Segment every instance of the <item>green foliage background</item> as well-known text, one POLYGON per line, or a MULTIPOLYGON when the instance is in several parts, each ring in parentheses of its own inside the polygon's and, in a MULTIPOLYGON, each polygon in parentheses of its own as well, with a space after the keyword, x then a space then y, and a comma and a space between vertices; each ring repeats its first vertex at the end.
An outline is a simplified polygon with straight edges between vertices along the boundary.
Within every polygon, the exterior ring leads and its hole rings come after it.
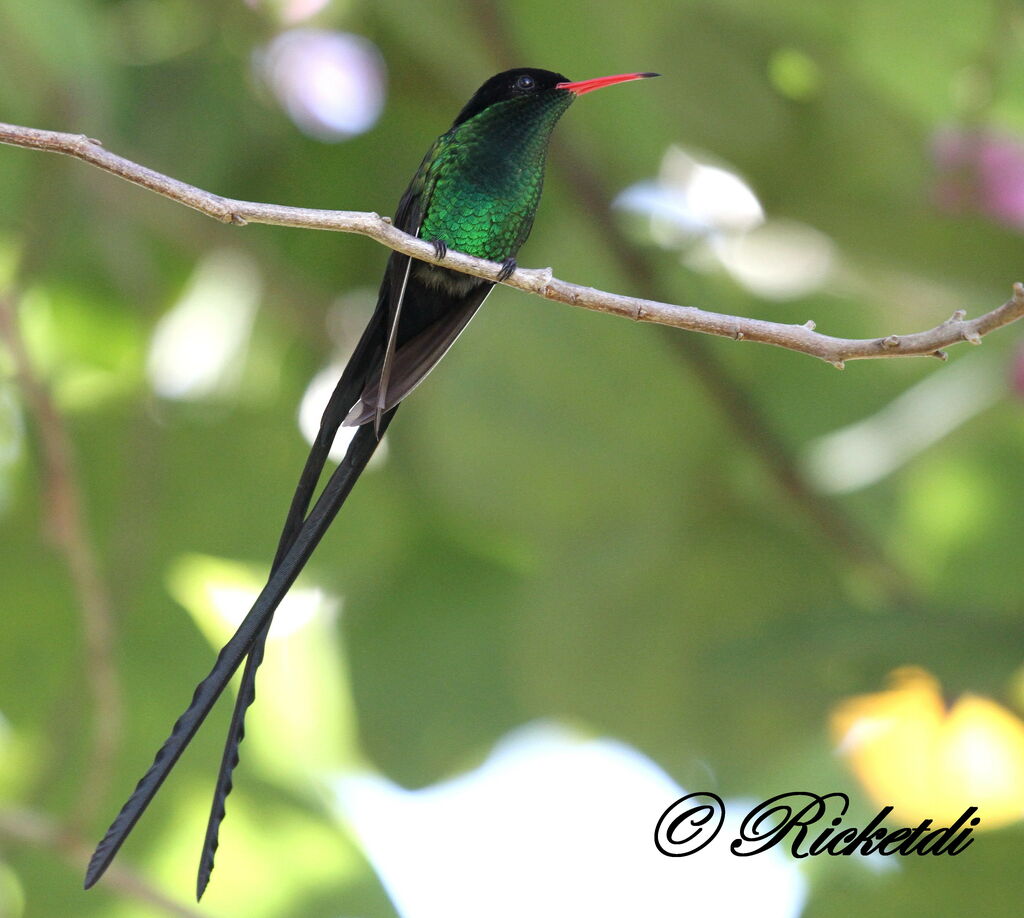
MULTIPOLYGON (((778 485, 764 450, 752 448, 679 350, 697 346, 754 406, 793 467, 814 438, 877 412, 913 384, 947 368, 929 359, 853 364, 845 372, 775 348, 700 341, 499 290, 442 367, 399 413, 384 466, 366 475, 309 567, 312 579, 345 598, 335 640, 350 678, 352 710, 324 728, 324 742, 411 787, 472 767, 510 727, 548 716, 632 743, 687 787, 706 786, 709 765, 723 796, 766 797, 789 788, 852 789, 862 818, 875 811, 830 749, 827 712, 843 696, 877 690, 893 666, 927 665, 951 692, 980 691, 1021 712, 1021 569, 1024 421, 1013 391, 875 485, 843 498, 820 497, 825 523, 778 485), (855 535, 845 547, 828 534, 849 518, 855 535)), ((1000 304, 1021 272, 1021 234, 976 215, 948 216, 933 206, 929 138, 945 125, 1024 132, 1024 14, 1010 0, 648 1, 631 13, 615 2, 334 2, 313 24, 356 31, 379 45, 390 73, 386 110, 373 131, 334 146, 303 137, 252 76, 251 53, 281 27, 270 9, 195 0, 0 0, 0 120, 100 137, 109 149, 209 190, 251 200, 389 213, 427 146, 484 77, 513 62, 556 69, 578 78, 637 69, 661 71, 663 79, 587 98, 559 126, 544 202, 521 262, 591 286, 781 321, 815 320, 825 333, 864 337, 930 328, 961 306, 976 314, 1000 304), (772 216, 803 220, 829 235, 856 280, 796 301, 761 301, 721 276, 696 273, 634 231, 644 274, 614 252, 600 223, 620 218, 581 197, 579 172, 594 169, 609 194, 655 173, 670 143, 709 151, 745 175, 772 216), (790 50, 813 62, 818 77, 800 99, 781 92, 772 64, 790 50)), ((3 146, 0 150, 0 279, 22 294, 22 334, 71 434, 88 525, 116 614, 116 659, 124 690, 124 734, 103 794, 73 837, 95 839, 211 662, 211 647, 167 586, 175 562, 193 552, 266 566, 306 449, 293 418, 308 379, 347 346, 367 315, 386 253, 363 238, 279 228, 228 228, 67 159, 3 146), (264 288, 252 344, 234 397, 198 405, 160 400, 147 385, 144 362, 151 333, 205 255, 221 247, 248 254, 264 288)), ((0 763, 2 807, 65 821, 89 767, 92 709, 78 604, 65 564, 46 539, 39 436, 5 362, 0 499, 0 710, 8 731, 0 763)), ((368 863, 289 765, 251 736, 207 906, 220 915, 394 915, 368 863)), ((1020 826, 986 835, 955 861, 910 861, 879 875, 849 863, 814 862, 807 916, 1020 914, 1020 826)), ((225 714, 201 733, 121 857, 184 900, 225 714)), ((1 909, 33 915, 150 915, 149 908, 106 888, 82 894, 79 870, 50 845, 2 837, 1 909)), ((1009 376, 1021 332, 1014 327, 949 354, 1009 376)))

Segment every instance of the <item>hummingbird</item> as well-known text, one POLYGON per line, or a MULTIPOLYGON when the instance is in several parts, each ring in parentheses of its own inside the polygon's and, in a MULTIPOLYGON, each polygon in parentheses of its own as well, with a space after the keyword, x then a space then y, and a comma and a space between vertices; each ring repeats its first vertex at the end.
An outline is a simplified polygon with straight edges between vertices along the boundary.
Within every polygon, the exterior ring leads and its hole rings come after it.
MULTIPOLYGON (((200 900, 210 877, 248 709, 255 697, 255 680, 274 612, 340 509, 391 422, 400 402, 422 382, 467 326, 495 283, 392 251, 387 262, 374 311, 330 397, 292 499, 266 585, 233 636, 221 650, 209 675, 197 685, 191 702, 92 855, 85 877, 86 890, 99 880, 239 666, 245 665, 220 765, 198 871, 196 895, 200 900), (309 510, 336 434, 341 426, 356 427, 346 453, 309 510)), ((516 270, 516 255, 530 233, 541 196, 550 137, 557 122, 577 97, 601 88, 658 74, 630 73, 574 82, 558 72, 520 67, 492 76, 475 92, 448 130, 431 145, 398 205, 392 223, 401 230, 431 242, 440 262, 450 249, 502 264, 497 281, 505 281, 516 270)))

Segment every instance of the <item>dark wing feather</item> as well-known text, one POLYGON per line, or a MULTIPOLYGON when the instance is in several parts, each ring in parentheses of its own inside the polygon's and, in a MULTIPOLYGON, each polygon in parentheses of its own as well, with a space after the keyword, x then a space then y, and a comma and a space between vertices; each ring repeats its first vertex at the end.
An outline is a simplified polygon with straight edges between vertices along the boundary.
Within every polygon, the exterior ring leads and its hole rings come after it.
MULTIPOLYGON (((359 426, 372 420, 377 426, 382 413, 395 407, 423 381, 465 328, 493 286, 491 282, 479 280, 447 269, 415 262, 409 256, 393 253, 389 259, 387 272, 388 286, 387 297, 383 290, 377 307, 385 311, 388 332, 380 368, 369 376, 366 386, 344 421, 345 426, 359 426)), ((424 215, 428 212, 434 187, 433 167, 437 149, 437 143, 423 159, 416 176, 400 202, 394 222, 397 227, 418 236, 424 215)))
MULTIPOLYGON (((488 282, 481 282, 468 293, 458 298, 456 307, 450 309, 396 350, 383 400, 378 380, 371 380, 344 421, 344 426, 359 426, 373 419, 379 410, 389 410, 395 407, 422 382, 458 338, 490 292, 492 285, 488 282)), ((415 292, 409 291, 406 296, 412 297, 415 292)))

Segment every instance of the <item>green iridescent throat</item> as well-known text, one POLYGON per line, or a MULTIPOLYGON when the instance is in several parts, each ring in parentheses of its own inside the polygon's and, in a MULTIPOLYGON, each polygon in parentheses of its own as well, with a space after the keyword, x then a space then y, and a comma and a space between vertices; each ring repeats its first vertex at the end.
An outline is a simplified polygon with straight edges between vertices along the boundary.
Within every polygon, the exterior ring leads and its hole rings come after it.
POLYGON ((428 203, 419 236, 444 241, 452 249, 498 262, 514 256, 529 234, 542 191, 546 155, 553 127, 575 98, 570 92, 551 90, 542 95, 526 96, 497 103, 441 136, 420 170, 428 203))

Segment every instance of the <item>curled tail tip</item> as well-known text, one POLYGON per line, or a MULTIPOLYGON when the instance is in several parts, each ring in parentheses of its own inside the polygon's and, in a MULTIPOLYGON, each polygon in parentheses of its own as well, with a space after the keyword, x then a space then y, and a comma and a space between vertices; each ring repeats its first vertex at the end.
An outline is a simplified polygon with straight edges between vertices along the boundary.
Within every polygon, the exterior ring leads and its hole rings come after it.
POLYGON ((103 876, 110 861, 110 858, 105 857, 104 844, 102 840, 92 855, 88 864, 85 874, 83 884, 83 889, 87 890, 93 887, 99 880, 103 876))
POLYGON ((200 901, 206 890, 210 881, 215 864, 216 853, 219 846, 218 833, 219 826, 225 814, 223 807, 219 817, 208 830, 208 835, 201 856, 197 875, 196 896, 196 902, 200 901))

